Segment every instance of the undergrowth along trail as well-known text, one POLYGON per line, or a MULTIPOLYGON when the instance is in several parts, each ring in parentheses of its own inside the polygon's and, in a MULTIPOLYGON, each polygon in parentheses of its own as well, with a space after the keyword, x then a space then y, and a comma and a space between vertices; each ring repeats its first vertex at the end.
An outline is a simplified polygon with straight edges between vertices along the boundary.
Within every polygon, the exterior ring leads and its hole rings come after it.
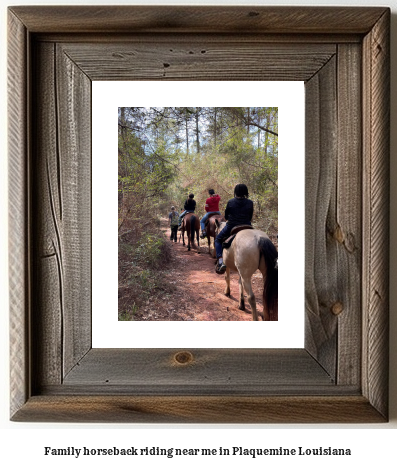
MULTIPOLYGON (((238 275, 235 271, 231 273, 231 298, 224 296, 225 283, 224 276, 216 274, 214 268, 214 259, 209 256, 207 242, 200 241, 200 253, 193 249, 189 252, 186 246, 182 246, 182 241, 175 243, 170 242, 170 230, 167 225, 167 221, 164 217, 161 221, 161 227, 170 249, 169 260, 157 273, 160 279, 156 280, 156 276, 148 279, 148 292, 139 303, 135 300, 135 308, 131 310, 128 318, 119 320, 152 321, 252 321, 250 306, 246 302, 246 311, 238 310, 238 300, 239 294, 238 275)), ((263 310, 262 297, 263 283, 261 274, 257 270, 252 279, 253 287, 259 311, 263 310)), ((123 297, 127 298, 128 294, 121 289, 119 293, 119 303, 123 303, 123 297)))

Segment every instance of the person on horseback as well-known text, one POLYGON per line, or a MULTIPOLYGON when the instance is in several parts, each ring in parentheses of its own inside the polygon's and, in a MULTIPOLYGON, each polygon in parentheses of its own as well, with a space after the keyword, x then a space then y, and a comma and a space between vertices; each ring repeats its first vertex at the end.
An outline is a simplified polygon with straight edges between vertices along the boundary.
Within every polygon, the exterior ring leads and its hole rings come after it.
POLYGON ((169 217, 171 233, 170 240, 175 242, 176 244, 177 240, 177 235, 178 225, 179 213, 176 211, 174 206, 171 207, 171 212, 169 213, 169 217))
POLYGON ((206 237, 205 224, 211 212, 213 214, 217 214, 221 215, 221 212, 219 210, 219 202, 221 198, 218 194, 215 194, 215 190, 211 189, 207 191, 209 192, 210 197, 206 199, 205 206, 206 213, 203 217, 200 222, 201 230, 202 232, 200 236, 202 239, 206 237))
POLYGON ((191 193, 186 201, 185 200, 184 206, 184 210, 179 217, 178 225, 178 229, 180 230, 182 222, 182 220, 186 213, 194 213, 196 206, 196 202, 194 199, 194 195, 195 194, 191 193))
POLYGON ((249 195, 247 186, 244 184, 239 184, 235 186, 234 193, 234 198, 228 201, 225 212, 226 225, 217 236, 215 239, 215 245, 217 261, 215 269, 217 274, 223 274, 226 270, 226 266, 223 262, 222 254, 223 254, 222 242, 229 236, 233 227, 240 225, 251 225, 251 221, 253 216, 253 202, 247 198, 249 195))

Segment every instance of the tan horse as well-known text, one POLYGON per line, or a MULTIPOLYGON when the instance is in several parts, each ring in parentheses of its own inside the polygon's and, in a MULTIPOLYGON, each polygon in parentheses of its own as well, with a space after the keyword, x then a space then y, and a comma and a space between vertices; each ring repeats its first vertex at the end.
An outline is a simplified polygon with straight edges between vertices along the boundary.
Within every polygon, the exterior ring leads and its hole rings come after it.
POLYGON ((213 251, 211 251, 211 236, 214 240, 216 236, 216 220, 220 222, 224 222, 225 220, 222 216, 218 214, 214 214, 208 218, 206 225, 206 236, 208 243, 208 245, 209 253, 212 258, 216 258, 216 254, 215 247, 213 251))
MULTIPOLYGON (((248 296, 248 301, 251 307, 254 322, 258 320, 258 315, 256 307, 256 302, 251 283, 251 278, 257 269, 261 271, 263 278, 264 285, 263 294, 263 312, 262 319, 266 321, 278 321, 278 254, 276 248, 266 234, 262 231, 254 229, 246 229, 237 233, 230 247, 223 250, 223 259, 227 269, 225 273, 225 278, 226 284, 225 295, 230 297, 230 270, 236 270, 239 274, 240 301, 239 304, 239 310, 245 310, 244 295, 244 289, 248 296)), ((217 234, 224 227, 226 223, 217 223, 217 234)))
POLYGON ((192 246, 193 249, 197 249, 198 253, 200 253, 199 242, 199 237, 200 225, 199 218, 193 213, 187 213, 184 217, 182 222, 181 231, 183 243, 184 247, 186 245, 184 235, 185 231, 187 232, 188 246, 188 251, 190 251, 192 246), (194 240, 194 239, 195 234, 197 239, 197 247, 194 240))

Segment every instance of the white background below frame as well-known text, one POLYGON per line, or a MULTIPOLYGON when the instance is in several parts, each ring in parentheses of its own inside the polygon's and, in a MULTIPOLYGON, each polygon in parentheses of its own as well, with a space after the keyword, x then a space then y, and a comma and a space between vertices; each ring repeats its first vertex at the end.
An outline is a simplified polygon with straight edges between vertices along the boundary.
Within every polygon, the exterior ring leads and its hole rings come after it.
POLYGON ((93 81, 92 86, 93 99, 92 108, 93 136, 92 184, 92 336, 93 348, 302 348, 304 343, 304 124, 304 82, 210 82, 206 81, 194 82, 113 82, 93 81), (209 321, 192 322, 164 321, 118 322, 118 249, 117 240, 118 108, 123 106, 147 107, 152 106, 181 106, 278 107, 279 113, 279 321, 266 323, 209 321))

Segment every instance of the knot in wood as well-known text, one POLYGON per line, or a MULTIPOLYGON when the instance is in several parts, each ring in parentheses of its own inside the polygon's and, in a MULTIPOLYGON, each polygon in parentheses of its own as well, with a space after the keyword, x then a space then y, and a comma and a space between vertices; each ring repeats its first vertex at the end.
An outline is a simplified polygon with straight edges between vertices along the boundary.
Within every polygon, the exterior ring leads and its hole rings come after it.
POLYGON ((178 364, 187 364, 192 362, 194 357, 193 356, 190 352, 186 351, 182 351, 184 352, 179 352, 175 354, 174 359, 178 364))
POLYGON ((341 314, 343 310, 343 304, 340 302, 335 302, 331 308, 332 313, 337 316, 341 314))
POLYGON ((333 235, 334 239, 336 239, 341 245, 344 241, 344 234, 341 227, 339 226, 337 226, 335 230, 333 235))

